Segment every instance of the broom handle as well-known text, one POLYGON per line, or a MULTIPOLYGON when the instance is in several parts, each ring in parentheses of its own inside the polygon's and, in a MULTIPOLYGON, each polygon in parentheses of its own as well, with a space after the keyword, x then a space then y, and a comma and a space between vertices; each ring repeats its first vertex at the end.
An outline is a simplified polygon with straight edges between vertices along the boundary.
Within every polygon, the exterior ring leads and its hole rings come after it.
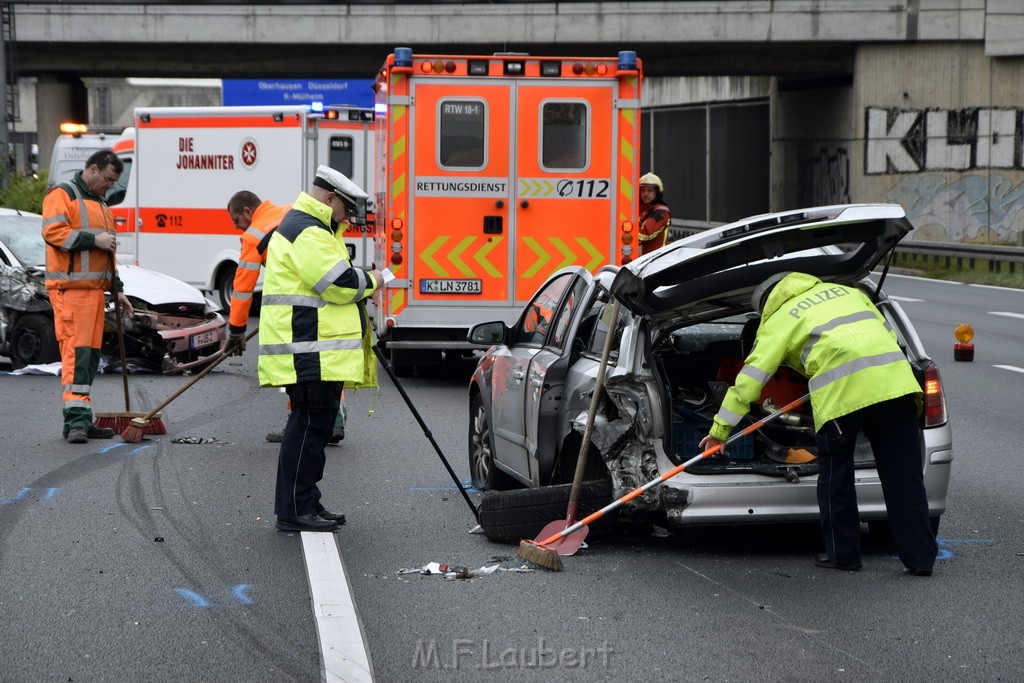
POLYGON ((113 252, 111 252, 109 257, 110 261, 111 275, 111 287, 114 303, 121 369, 122 380, 125 402, 125 412, 131 412, 129 394, 126 360, 126 355, 124 345, 124 338, 122 318, 122 308, 118 295, 120 290, 117 284, 116 260, 113 252))
POLYGON ((599 366, 592 395, 573 480, 566 515, 566 523, 571 526, 576 520, 579 498, 583 480, 596 413, 605 382, 606 371, 614 338, 614 333, 617 325, 620 308, 619 300, 615 299, 599 366))
MULTIPOLYGON (((220 355, 208 365, 192 379, 163 402, 140 419, 147 421, 159 412, 188 389, 195 384, 224 360, 228 355, 222 350, 220 355)), ((258 333, 258 326, 245 336, 246 342, 258 333)))
POLYGON ((649 490, 673 477, 683 471, 689 466, 716 453, 729 444, 757 430, 769 422, 805 403, 810 398, 808 393, 760 420, 755 422, 729 438, 724 442, 712 447, 625 495, 601 509, 539 543, 538 546, 544 547, 595 521, 607 513, 636 498, 649 490))

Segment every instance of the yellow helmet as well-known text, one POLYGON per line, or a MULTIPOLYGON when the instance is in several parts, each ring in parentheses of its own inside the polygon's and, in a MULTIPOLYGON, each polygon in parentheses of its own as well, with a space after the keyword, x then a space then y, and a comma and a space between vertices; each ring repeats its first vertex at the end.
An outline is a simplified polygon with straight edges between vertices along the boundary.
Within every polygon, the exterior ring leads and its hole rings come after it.
POLYGON ((641 177, 639 181, 639 185, 648 185, 656 187, 659 192, 663 192, 664 189, 662 181, 658 176, 651 172, 649 172, 641 177))

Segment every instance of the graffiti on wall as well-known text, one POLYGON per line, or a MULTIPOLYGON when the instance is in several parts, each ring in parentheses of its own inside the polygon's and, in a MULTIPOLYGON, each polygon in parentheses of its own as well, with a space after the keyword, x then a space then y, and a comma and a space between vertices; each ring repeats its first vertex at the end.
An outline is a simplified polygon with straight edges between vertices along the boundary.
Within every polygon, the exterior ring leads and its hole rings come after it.
POLYGON ((839 148, 833 153, 823 146, 816 156, 812 157, 811 164, 811 205, 818 206, 846 203, 850 203, 850 159, 847 149, 839 148))
POLYGON ((903 177, 885 193, 887 201, 902 205, 916 229, 913 239, 989 244, 998 243, 1016 243, 1018 234, 1024 230, 1024 184, 1018 184, 998 175, 947 175, 928 173, 903 177))
POLYGON ((916 173, 930 171, 966 171, 976 169, 1022 169, 1022 109, 1009 108, 912 109, 867 107, 865 111, 865 175, 916 173))

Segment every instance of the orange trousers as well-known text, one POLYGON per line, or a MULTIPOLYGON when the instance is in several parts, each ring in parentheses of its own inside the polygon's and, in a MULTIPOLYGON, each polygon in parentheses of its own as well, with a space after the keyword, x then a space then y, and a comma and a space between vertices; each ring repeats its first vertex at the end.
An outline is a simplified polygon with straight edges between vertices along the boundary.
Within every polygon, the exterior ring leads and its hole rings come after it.
POLYGON ((88 428, 93 419, 90 394, 92 384, 97 373, 101 352, 104 323, 104 291, 97 289, 69 289, 65 290, 49 290, 50 301, 54 311, 55 331, 61 354, 62 372, 64 425, 69 428, 82 427, 88 428))

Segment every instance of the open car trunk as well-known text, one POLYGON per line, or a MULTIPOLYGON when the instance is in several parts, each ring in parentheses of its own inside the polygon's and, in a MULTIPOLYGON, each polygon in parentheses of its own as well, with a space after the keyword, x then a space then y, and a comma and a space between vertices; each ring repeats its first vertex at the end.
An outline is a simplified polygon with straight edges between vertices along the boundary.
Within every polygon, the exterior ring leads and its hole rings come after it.
MULTIPOLYGON (((721 321, 696 324, 681 328, 663 338, 654 351, 655 365, 661 373, 665 390, 664 405, 671 407, 666 416, 666 450, 673 464, 680 464, 700 453, 698 443, 708 432, 726 391, 733 383, 752 347, 758 323, 758 317, 734 316, 721 321)), ((812 411, 809 403, 773 421, 756 432, 729 445, 725 455, 702 460, 686 469, 691 474, 728 474, 751 473, 793 479, 818 473, 812 411)), ((767 384, 760 398, 734 432, 808 393, 807 379, 783 365, 767 384)), ((854 458, 858 467, 874 467, 874 460, 867 440, 861 437, 854 458)))

